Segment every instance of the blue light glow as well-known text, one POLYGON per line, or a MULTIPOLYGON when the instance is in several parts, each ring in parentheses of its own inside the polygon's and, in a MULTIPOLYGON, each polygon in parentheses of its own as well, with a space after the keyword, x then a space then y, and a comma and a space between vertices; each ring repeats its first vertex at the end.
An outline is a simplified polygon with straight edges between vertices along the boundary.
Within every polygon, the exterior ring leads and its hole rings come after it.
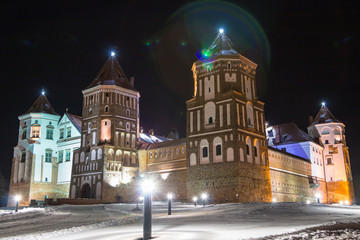
POLYGON ((112 58, 113 57, 115 56, 115 52, 113 50, 111 53, 112 58))
POLYGON ((222 28, 220 28, 219 31, 220 34, 224 33, 224 29, 222 28))
POLYGON ((321 103, 323 107, 327 104, 324 102, 321 103))

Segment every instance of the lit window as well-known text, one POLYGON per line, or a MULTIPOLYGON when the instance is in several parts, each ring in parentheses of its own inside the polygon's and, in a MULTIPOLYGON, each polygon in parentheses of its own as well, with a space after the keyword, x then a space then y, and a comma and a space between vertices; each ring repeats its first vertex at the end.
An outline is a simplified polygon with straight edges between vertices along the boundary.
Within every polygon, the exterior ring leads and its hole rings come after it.
POLYGON ((64 129, 60 129, 60 134, 59 138, 62 139, 64 138, 64 129))
POLYGON ((40 136, 40 127, 38 124, 37 126, 33 126, 32 129, 32 138, 39 138, 40 136))
POLYGON ((67 138, 70 138, 71 136, 71 127, 68 127, 67 130, 67 138))
POLYGON ((63 161, 63 151, 59 151, 58 160, 59 163, 62 163, 63 161))
POLYGON ((70 150, 66 150, 66 156, 65 161, 67 162, 71 161, 70 160, 71 153, 70 150))
POLYGON ((149 155, 150 158, 152 158, 152 152, 150 152, 149 155))
POLYGON ((52 161, 52 151, 50 150, 46 150, 45 155, 45 162, 47 162, 51 163, 52 161))

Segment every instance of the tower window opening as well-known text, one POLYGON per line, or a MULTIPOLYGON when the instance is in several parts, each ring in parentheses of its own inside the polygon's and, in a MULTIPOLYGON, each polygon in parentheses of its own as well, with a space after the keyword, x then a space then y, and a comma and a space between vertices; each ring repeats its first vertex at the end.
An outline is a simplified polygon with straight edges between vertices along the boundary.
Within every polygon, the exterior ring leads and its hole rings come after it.
POLYGON ((105 96, 108 97, 109 97, 109 93, 105 93, 105 96))
POLYGON ((254 146, 254 156, 257 157, 257 148, 258 147, 254 146))
POLYGON ((250 155, 250 149, 249 145, 246 145, 246 154, 249 155, 250 155))
POLYGON ((105 112, 109 112, 109 106, 105 106, 105 112))
POLYGON ((211 117, 209 117, 208 123, 211 124, 213 124, 213 118, 211 117))
POLYGON ((209 88, 209 94, 211 92, 211 88, 209 88))

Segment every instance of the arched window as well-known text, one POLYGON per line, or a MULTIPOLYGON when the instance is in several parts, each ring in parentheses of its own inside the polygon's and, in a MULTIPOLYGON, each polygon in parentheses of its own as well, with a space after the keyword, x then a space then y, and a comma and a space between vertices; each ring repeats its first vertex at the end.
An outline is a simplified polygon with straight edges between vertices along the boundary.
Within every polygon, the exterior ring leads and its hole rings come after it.
POLYGON ((85 160, 85 153, 83 152, 81 152, 80 157, 80 162, 84 162, 85 160))
POLYGON ((109 149, 108 152, 107 160, 113 161, 114 159, 114 150, 113 149, 109 149))
POLYGON ((106 105, 104 110, 105 112, 109 112, 109 106, 106 105))
POLYGON ((93 132, 92 135, 92 145, 95 145, 96 141, 96 132, 93 132))
POLYGON ((97 159, 101 159, 102 157, 102 149, 100 149, 102 148, 98 149, 97 154, 97 159))
POLYGON ((215 137, 213 141, 213 162, 221 162, 223 161, 222 146, 222 139, 219 137, 215 137))
POLYGON ((88 134, 92 133, 91 132, 91 124, 92 126, 91 122, 88 122, 88 134))
POLYGON ((216 120, 215 121, 216 111, 216 107, 214 102, 209 102, 207 103, 206 103, 204 108, 204 112, 205 118, 204 116, 205 121, 205 125, 210 125, 214 124, 216 120))
POLYGON ((204 164, 209 163, 209 144, 207 140, 206 139, 202 139, 200 143, 200 154, 201 152, 200 164, 204 164))
POLYGON ((105 119, 101 121, 101 141, 105 142, 109 142, 111 139, 111 121, 109 119, 105 119))
POLYGON ((247 115, 247 121, 248 127, 254 127, 254 120, 253 107, 251 103, 249 101, 246 105, 247 115))
POLYGON ((89 108, 89 114, 92 114, 92 108, 89 108))
POLYGON ((126 135, 126 141, 125 145, 126 147, 130 147, 130 135, 128 132, 126 135))
POLYGON ((190 166, 196 166, 196 154, 194 153, 193 152, 190 156, 190 166))
POLYGON ((79 153, 76 153, 74 159, 75 164, 78 164, 79 162, 79 153))
POLYGON ((126 132, 130 132, 130 123, 128 122, 126 122, 126 132))
POLYGON ((130 116, 130 110, 128 108, 126 111, 126 116, 130 116))
POLYGON ((97 151, 93 150, 91 152, 91 160, 96 160, 96 152, 97 151))
POLYGON ((234 161, 234 152, 233 148, 229 147, 227 150, 227 161, 230 162, 230 161, 234 161))
POLYGON ((122 159, 122 154, 121 150, 117 150, 116 153, 116 161, 120 161, 121 163, 122 159))
POLYGON ((255 164, 260 164, 260 154, 259 149, 260 151, 259 141, 260 140, 256 139, 254 141, 254 148, 253 146, 254 152, 255 164))
POLYGON ((227 64, 227 68, 230 69, 231 67, 231 62, 228 62, 227 64))
POLYGON ((251 163, 253 162, 252 155, 252 150, 251 152, 252 148, 251 139, 249 136, 246 139, 246 150, 247 162, 251 163))

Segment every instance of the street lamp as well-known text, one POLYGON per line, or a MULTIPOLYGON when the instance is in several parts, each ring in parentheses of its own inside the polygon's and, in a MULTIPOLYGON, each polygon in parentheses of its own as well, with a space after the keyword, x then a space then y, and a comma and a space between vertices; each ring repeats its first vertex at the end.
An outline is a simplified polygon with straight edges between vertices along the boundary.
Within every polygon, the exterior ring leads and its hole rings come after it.
POLYGON ((154 186, 153 182, 149 179, 145 179, 147 180, 144 180, 142 186, 144 198, 144 214, 143 233, 143 239, 146 240, 151 239, 152 223, 152 212, 151 207, 152 209, 151 198, 152 193, 154 190, 154 186))
POLYGON ((172 193, 168 193, 167 195, 168 201, 168 215, 171 215, 171 203, 173 196, 173 194, 172 193))
POLYGON ((194 206, 196 207, 198 199, 195 195, 193 198, 194 206))
POLYGON ((15 196, 16 204, 15 212, 18 212, 19 204, 20 196, 18 195, 15 196))
POLYGON ((203 193, 201 196, 201 197, 203 201, 203 207, 205 207, 206 203, 206 201, 207 197, 208 197, 206 193, 203 193))

